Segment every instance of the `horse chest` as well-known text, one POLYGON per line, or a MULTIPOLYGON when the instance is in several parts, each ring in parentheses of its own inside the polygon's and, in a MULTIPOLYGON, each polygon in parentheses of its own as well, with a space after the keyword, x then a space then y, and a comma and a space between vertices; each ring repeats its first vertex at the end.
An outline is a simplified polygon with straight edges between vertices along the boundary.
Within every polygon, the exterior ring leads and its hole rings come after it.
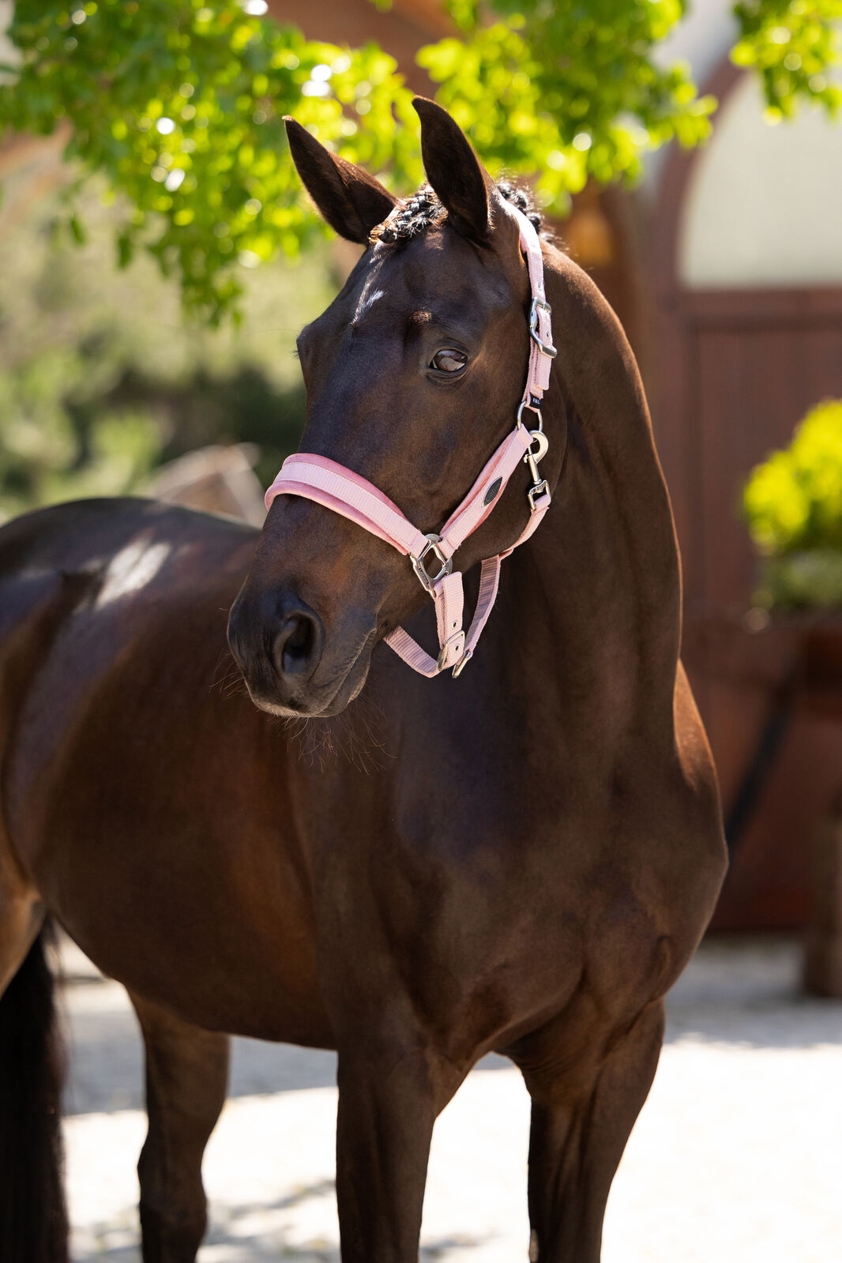
POLYGON ((582 911, 588 912, 582 861, 558 824, 553 831, 521 797, 509 801, 489 790, 482 797, 463 792, 451 803, 426 795, 416 787, 388 798, 375 794, 367 812, 346 815, 343 841, 336 836, 336 815, 329 811, 320 819, 324 829, 314 881, 322 972, 342 996, 364 989, 372 1001, 388 1004, 399 991, 406 994, 436 1029, 456 1032, 474 1049, 539 1012, 561 1003, 582 970, 582 911))

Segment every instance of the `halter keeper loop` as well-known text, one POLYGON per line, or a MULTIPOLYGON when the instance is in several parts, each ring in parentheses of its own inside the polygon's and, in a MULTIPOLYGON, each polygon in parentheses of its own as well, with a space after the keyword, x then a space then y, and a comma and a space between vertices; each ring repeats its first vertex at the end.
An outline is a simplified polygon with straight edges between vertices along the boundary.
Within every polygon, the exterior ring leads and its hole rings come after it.
POLYGON ((542 313, 546 318, 548 329, 550 324, 552 310, 550 304, 539 298, 533 296, 530 312, 530 334, 542 353, 550 359, 555 359, 557 355, 557 350, 551 341, 543 341, 539 325, 539 317, 542 313))

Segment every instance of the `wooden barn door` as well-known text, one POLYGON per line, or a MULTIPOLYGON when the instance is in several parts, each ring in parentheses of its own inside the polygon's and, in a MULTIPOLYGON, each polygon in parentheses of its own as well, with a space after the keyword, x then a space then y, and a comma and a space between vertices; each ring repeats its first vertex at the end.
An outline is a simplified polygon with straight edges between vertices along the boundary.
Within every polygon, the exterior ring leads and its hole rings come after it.
MULTIPOLYGON (((697 444, 696 493, 698 498, 697 573, 687 604, 687 658, 700 698, 720 773, 726 815, 732 806, 761 736, 776 707, 776 691, 790 668, 799 644, 798 630, 766 628, 749 606, 757 565, 739 511, 740 490, 750 470, 774 448, 789 443, 794 422, 823 397, 842 397, 842 291, 712 292, 693 296, 686 309, 688 407, 693 411, 691 430, 697 444)), ((842 784, 842 731, 804 715, 794 718, 744 832, 718 916, 720 925, 779 926, 803 923, 807 914, 812 830, 835 790, 842 784)))
MULTIPOLYGON (((650 385, 656 434, 673 500, 682 553, 685 589, 684 658, 703 714, 719 772, 726 818, 731 812, 764 733, 774 732, 782 685, 796 659, 802 635, 797 625, 765 625, 762 615, 750 608, 757 567, 740 509, 740 491, 750 471, 773 450, 790 442, 794 426, 821 398, 842 397, 842 288, 828 285, 691 289, 678 275, 679 235, 695 157, 678 153, 666 171, 659 210, 655 218, 654 371, 650 385)), ((726 928, 779 928, 804 924, 808 914, 812 839, 818 820, 842 782, 842 728, 797 712, 788 725, 778 725, 779 744, 743 832, 714 923, 726 928)), ((736 71, 728 67, 712 87, 722 100, 736 83, 736 71)))

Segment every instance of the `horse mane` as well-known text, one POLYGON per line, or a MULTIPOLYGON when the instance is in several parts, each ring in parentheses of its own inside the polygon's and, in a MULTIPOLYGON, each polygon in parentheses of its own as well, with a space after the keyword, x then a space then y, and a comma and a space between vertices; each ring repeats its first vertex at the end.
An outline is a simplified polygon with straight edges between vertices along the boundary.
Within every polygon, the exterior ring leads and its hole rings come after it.
MULTIPOLYGON (((444 221, 447 216, 447 211, 434 191, 428 184, 423 184, 413 196, 407 199, 385 220, 374 228, 370 235, 370 242, 394 243, 409 240, 444 221)), ((501 179, 494 184, 501 196, 527 215, 537 233, 542 231, 542 217, 535 207, 534 200, 530 192, 506 179, 501 179)))

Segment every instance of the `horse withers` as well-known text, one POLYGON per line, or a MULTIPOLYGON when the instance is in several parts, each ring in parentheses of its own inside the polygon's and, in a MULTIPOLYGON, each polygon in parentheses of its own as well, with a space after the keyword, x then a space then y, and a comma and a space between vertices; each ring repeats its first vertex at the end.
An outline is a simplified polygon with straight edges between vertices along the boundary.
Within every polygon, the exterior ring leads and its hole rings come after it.
POLYGON ((725 864, 716 780, 702 726, 679 660, 680 579, 673 525, 636 364, 616 319, 588 277, 546 239, 537 254, 548 306, 535 308, 536 263, 524 194, 491 181, 453 120, 433 103, 417 100, 428 187, 405 204, 289 122, 293 159, 315 203, 334 230, 366 248, 340 295, 298 341, 309 400, 302 456, 281 474, 263 530, 133 499, 79 503, 28 515, 0 531, 0 686, 3 760, 0 865, 0 1090, 8 1115, 0 1174, 0 1255, 11 1263, 56 1263, 67 1255, 58 1189, 50 1010, 39 933, 48 912, 133 999, 146 1042, 149 1131, 139 1164, 144 1260, 190 1263, 206 1228, 200 1158, 225 1096, 228 1032, 338 1050, 337 1192, 344 1263, 411 1263, 417 1258, 427 1161, 434 1121, 479 1058, 496 1049, 520 1067, 533 1102, 528 1187, 532 1258, 547 1263, 596 1263, 609 1185, 655 1072, 663 1033, 663 996, 694 951, 715 903, 725 864), (219 686, 228 606, 230 645, 248 689, 219 686), (462 630, 462 573, 473 618, 462 630))

